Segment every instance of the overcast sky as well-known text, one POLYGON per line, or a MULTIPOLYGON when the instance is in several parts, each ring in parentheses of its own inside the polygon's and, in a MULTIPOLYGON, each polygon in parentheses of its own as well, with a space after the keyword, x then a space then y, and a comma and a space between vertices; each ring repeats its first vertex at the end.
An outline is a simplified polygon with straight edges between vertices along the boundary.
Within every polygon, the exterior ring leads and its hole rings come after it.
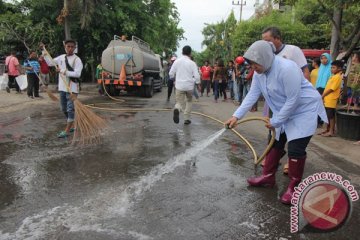
MULTIPOLYGON (((190 45, 194 50, 199 52, 202 51, 201 43, 203 40, 203 36, 201 32, 205 25, 204 23, 216 23, 222 20, 227 18, 233 8, 235 17, 238 21, 240 17, 240 6, 236 6, 232 5, 232 0, 171 0, 176 4, 181 20, 179 25, 184 29, 185 33, 186 40, 180 41, 179 48, 177 54, 179 55, 183 46, 190 45)), ((251 17, 254 12, 254 8, 255 0, 247 0, 245 6, 243 6, 242 19, 245 20, 251 17)), ((233 1, 237 4, 238 0, 233 1)), ((260 0, 261 4, 262 0, 260 0)))

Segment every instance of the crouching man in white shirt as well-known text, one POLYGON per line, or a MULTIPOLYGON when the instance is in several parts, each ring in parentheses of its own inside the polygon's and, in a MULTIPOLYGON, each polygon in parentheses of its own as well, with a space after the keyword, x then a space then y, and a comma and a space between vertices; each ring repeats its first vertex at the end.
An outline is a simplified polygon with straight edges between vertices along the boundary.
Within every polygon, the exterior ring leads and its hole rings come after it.
POLYGON ((183 56, 177 59, 173 64, 170 70, 169 74, 170 78, 174 78, 176 76, 175 86, 176 92, 176 102, 175 107, 173 111, 173 119, 176 124, 180 123, 179 122, 179 116, 180 110, 184 112, 184 124, 191 124, 190 115, 192 107, 192 94, 194 87, 195 83, 198 84, 200 83, 200 77, 197 66, 195 62, 190 59, 192 50, 190 46, 185 46, 182 50, 183 56))

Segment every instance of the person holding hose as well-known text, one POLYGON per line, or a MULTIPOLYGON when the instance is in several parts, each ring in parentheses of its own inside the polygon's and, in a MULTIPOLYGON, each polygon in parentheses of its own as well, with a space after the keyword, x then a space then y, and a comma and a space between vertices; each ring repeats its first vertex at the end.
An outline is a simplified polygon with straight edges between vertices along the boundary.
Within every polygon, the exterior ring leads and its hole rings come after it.
POLYGON ((326 112, 320 95, 313 87, 309 81, 305 78, 300 68, 293 61, 274 55, 275 48, 273 44, 263 40, 259 40, 252 44, 245 54, 244 57, 254 71, 253 81, 249 92, 243 102, 235 112, 232 117, 224 123, 231 128, 236 126, 238 121, 250 110, 262 93, 274 115, 269 119, 265 126, 270 129, 275 129, 276 136, 276 140, 265 158, 266 163, 263 169, 262 175, 253 177, 247 179, 250 186, 274 186, 275 182, 275 176, 280 159, 282 156, 286 142, 288 142, 289 174, 290 182, 285 193, 281 196, 281 202, 285 204, 290 204, 294 189, 301 181, 303 174, 306 158, 306 148, 312 136, 315 132, 317 128, 317 117, 319 116, 327 123, 326 112), (291 77, 292 81, 288 81, 291 77))

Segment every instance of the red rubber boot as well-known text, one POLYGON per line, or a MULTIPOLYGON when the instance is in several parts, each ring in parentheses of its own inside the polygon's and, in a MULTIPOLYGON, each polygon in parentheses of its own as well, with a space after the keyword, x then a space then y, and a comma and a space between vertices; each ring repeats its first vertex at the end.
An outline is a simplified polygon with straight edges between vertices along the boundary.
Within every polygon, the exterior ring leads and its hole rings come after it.
POLYGON ((286 191, 282 196, 280 200, 283 204, 291 205, 291 199, 294 192, 294 187, 295 187, 301 182, 304 170, 306 156, 303 157, 297 159, 293 158, 289 158, 289 170, 288 175, 290 179, 290 182, 286 191))
POLYGON ((278 166, 279 162, 281 158, 284 154, 284 150, 280 150, 278 149, 272 148, 266 156, 265 160, 265 164, 263 168, 263 172, 261 176, 256 177, 256 176, 248 178, 247 181, 251 186, 264 186, 273 187, 275 184, 275 176, 278 166))

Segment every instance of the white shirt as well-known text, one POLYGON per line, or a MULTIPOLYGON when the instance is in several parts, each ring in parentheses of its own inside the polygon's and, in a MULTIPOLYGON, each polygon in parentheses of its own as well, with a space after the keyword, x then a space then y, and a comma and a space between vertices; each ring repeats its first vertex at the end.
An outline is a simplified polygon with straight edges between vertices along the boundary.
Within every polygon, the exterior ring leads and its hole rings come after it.
POLYGON ((64 80, 68 86, 70 81, 70 88, 71 92, 75 93, 79 93, 79 88, 78 83, 74 83, 74 82, 69 80, 69 77, 80 78, 83 67, 83 64, 80 58, 74 54, 70 56, 67 56, 68 61, 70 66, 75 70, 73 71, 66 70, 66 66, 65 59, 66 54, 64 54, 54 58, 54 62, 56 62, 60 69, 59 77, 58 90, 61 91, 68 92, 68 90, 66 86, 64 80), (64 75, 65 72, 65 77, 64 75))
POLYGON ((292 45, 288 45, 286 44, 281 51, 276 54, 278 56, 285 57, 283 58, 289 59, 295 62, 301 69, 306 66, 307 66, 307 61, 303 53, 299 47, 292 45))
POLYGON ((178 90, 183 91, 189 91, 194 89, 194 85, 195 83, 199 84, 200 82, 200 75, 196 63, 193 61, 187 56, 183 56, 175 60, 175 61, 171 67, 169 74, 170 78, 174 78, 176 76, 175 84, 175 88, 178 90))
POLYGON ((243 102, 233 115, 237 118, 240 119, 247 113, 262 93, 270 108, 273 112, 273 116, 270 120, 271 125, 276 128, 276 139, 279 140, 280 133, 285 131, 288 141, 310 136, 314 134, 317 128, 317 121, 318 115, 326 122, 328 122, 324 106, 320 94, 315 90, 310 82, 304 78, 303 74, 299 68, 297 68, 294 62, 276 56, 270 69, 266 73, 260 74, 254 73, 252 85, 243 102), (292 81, 288 81, 291 77, 292 81))

